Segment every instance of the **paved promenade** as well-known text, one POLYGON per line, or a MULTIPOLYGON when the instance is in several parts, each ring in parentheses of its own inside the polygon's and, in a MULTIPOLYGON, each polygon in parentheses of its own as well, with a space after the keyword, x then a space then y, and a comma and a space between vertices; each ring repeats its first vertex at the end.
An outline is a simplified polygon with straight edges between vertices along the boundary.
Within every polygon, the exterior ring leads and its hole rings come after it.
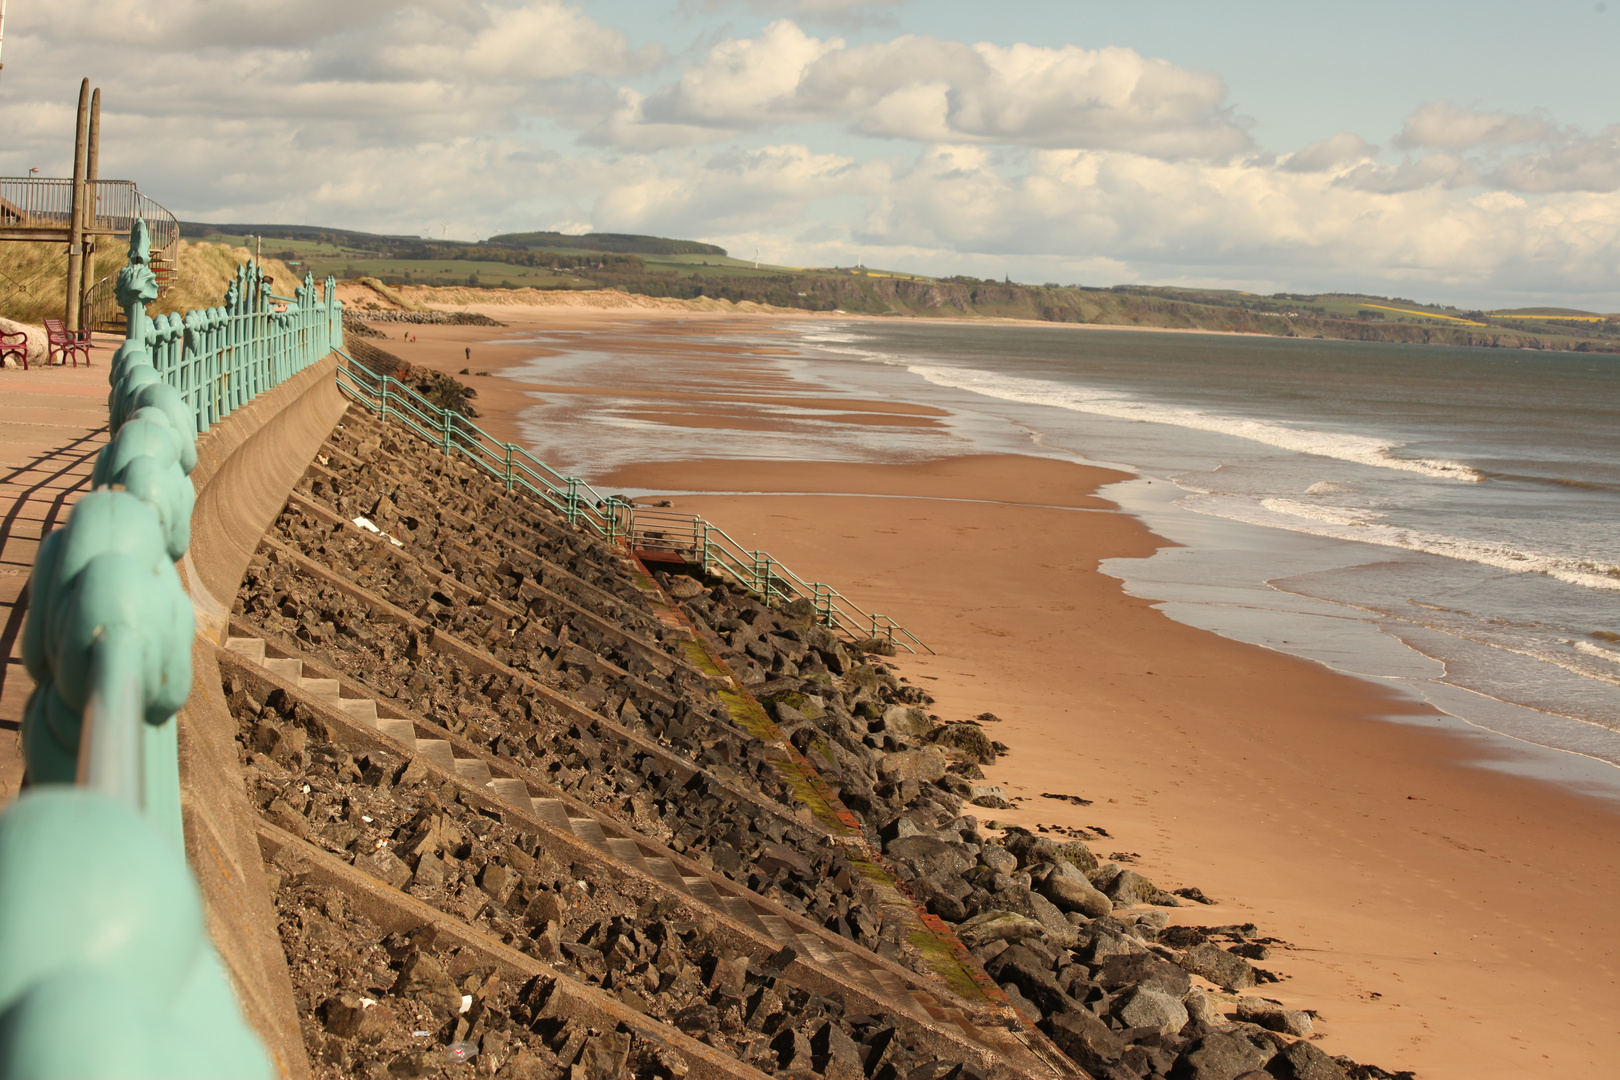
POLYGON ((6 658, 0 669, 0 807, 15 799, 22 774, 19 740, 20 719, 33 684, 20 660, 21 633, 27 606, 27 584, 39 542, 47 532, 65 523, 72 505, 86 492, 96 455, 107 440, 107 369, 116 339, 100 335, 92 352, 92 366, 0 370, 0 529, 0 655, 6 658))

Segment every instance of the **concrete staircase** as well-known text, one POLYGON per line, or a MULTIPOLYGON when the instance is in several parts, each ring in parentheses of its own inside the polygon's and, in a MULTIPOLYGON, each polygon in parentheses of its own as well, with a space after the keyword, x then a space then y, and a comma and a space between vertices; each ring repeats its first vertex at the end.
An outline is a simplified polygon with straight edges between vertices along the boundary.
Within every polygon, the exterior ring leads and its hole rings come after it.
POLYGON ((297 688, 300 694, 339 711, 359 725, 374 729, 399 747, 404 756, 423 758, 506 804, 528 811, 546 825, 572 836, 604 854, 746 927, 778 948, 786 946, 852 988, 896 1010, 952 1033, 994 1054, 1008 1053, 1008 1031, 981 1027, 960 1010, 918 986, 911 985, 882 962, 834 934, 819 936, 794 926, 767 902, 734 892, 723 892, 707 877, 688 875, 675 863, 615 823, 573 813, 563 798, 533 796, 525 779, 494 776, 483 758, 458 756, 450 740, 418 737, 412 719, 380 717, 375 698, 343 697, 338 678, 306 677, 303 659, 270 657, 263 638, 234 636, 227 639, 226 650, 262 668, 282 682, 297 688))

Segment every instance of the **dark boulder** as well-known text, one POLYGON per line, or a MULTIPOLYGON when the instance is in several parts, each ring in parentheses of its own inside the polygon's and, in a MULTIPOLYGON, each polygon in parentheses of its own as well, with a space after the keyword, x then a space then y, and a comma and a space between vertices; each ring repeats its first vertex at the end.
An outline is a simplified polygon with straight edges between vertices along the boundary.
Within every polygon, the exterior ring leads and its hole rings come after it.
POLYGON ((1215 944, 1206 942, 1189 950, 1182 958, 1181 965, 1186 971, 1200 976, 1228 990, 1233 990, 1253 987, 1256 982, 1254 969, 1244 960, 1222 949, 1215 944))
POLYGON ((1111 990, 1132 986, 1148 986, 1158 989, 1180 1001, 1192 985, 1187 973, 1176 965, 1148 952, 1142 952, 1108 957, 1097 970, 1093 979, 1100 985, 1111 990))
POLYGON ((1291 1044, 1279 1053, 1268 1065, 1268 1070, 1276 1080, 1348 1080, 1349 1074, 1338 1062, 1314 1045, 1304 1040, 1291 1044))
POLYGON ((1047 1034, 1061 1050, 1085 1069, 1099 1073, 1119 1061, 1125 1046, 1103 1021, 1088 1011, 1080 1010, 1051 1018, 1043 1026, 1047 1034))
POLYGON ((1262 1036, 1256 1036, 1243 1029, 1226 1032, 1215 1032, 1198 1039, 1179 1059, 1171 1073, 1172 1080, 1235 1080, 1247 1073, 1264 1068, 1275 1054, 1275 1047, 1262 1036))

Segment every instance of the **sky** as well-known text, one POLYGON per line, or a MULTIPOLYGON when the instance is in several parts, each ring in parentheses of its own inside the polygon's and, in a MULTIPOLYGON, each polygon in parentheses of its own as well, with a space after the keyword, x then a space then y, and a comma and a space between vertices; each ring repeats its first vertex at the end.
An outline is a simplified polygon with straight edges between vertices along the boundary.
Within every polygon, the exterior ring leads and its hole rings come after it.
POLYGON ((466 240, 535 229, 648 233, 717 242, 737 255, 793 266, 863 265, 1034 282, 1216 286, 1261 292, 1355 290, 1472 307, 1551 303, 1620 311, 1620 2, 1502 3, 1113 0, 356 0, 8 0, 0 77, 0 175, 69 175, 78 79, 103 88, 101 176, 128 179, 185 220, 319 225, 466 240))

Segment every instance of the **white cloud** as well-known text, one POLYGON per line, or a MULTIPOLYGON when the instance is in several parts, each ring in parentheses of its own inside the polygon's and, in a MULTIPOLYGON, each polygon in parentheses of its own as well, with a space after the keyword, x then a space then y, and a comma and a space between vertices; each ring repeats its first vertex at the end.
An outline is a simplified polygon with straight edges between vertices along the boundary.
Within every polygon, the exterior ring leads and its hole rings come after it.
POLYGON ((626 97, 616 116, 594 134, 598 139, 643 147, 722 139, 779 123, 831 123, 871 135, 928 143, 959 142, 1071 148, 1116 148, 1168 157, 1217 157, 1249 149, 1249 136, 1226 104, 1222 80, 1122 48, 969 45, 915 34, 853 47, 840 38, 816 39, 788 20, 777 20, 755 38, 723 40, 673 82, 646 96, 626 97))
MULTIPOLYGON (((173 0, 165 6, 65 0, 9 12, 0 173, 66 172, 79 70, 96 71, 105 93, 103 174, 127 177, 190 219, 324 224, 416 234, 447 221, 455 238, 554 226, 692 236, 804 266, 846 263, 858 252, 872 265, 1041 280, 1198 282, 1289 289, 1361 288, 1456 300, 1620 290, 1620 124, 1588 136, 1538 113, 1480 112, 1437 101, 1411 114, 1397 143, 1407 158, 1387 161, 1361 135, 1342 131, 1280 158, 1256 152, 1219 79, 1125 49, 978 45, 919 35, 862 35, 857 44, 780 19, 753 36, 723 40, 658 82, 658 50, 638 51, 612 19, 558 0, 353 0, 342 5, 290 0, 272 11, 237 0, 173 0), (878 151, 849 133, 888 140, 878 151)), ((826 2, 823 15, 882 13, 890 5, 826 2)), ((807 17, 812 0, 782 9, 807 17)))
POLYGON ((1394 165, 1368 161, 1351 170, 1338 180, 1342 185, 1370 192, 1387 193, 1407 192, 1432 187, 1458 188, 1476 185, 1481 181, 1481 173, 1476 163, 1458 155, 1447 153, 1435 153, 1404 161, 1394 165))
POLYGON ((1526 113, 1486 112, 1460 108, 1442 99, 1412 112, 1394 143, 1408 149, 1441 151, 1411 159, 1394 167, 1370 162, 1346 180, 1376 190, 1406 190, 1431 184, 1459 187, 1486 185, 1523 193, 1620 191, 1620 125, 1612 125, 1593 137, 1558 125, 1541 110, 1526 113))
MULTIPOLYGON (((827 19, 868 18, 890 14, 894 8, 904 5, 909 0, 743 0, 747 7, 756 12, 794 17, 827 19)), ((708 0, 705 6, 712 10, 729 6, 738 0, 708 0)))
POLYGON ((1216 165, 1107 152, 1050 151, 1032 154, 1026 170, 1008 175, 979 151, 940 150, 924 154, 894 177, 887 194, 856 235, 868 244, 902 244, 1057 262, 1099 255, 1119 261, 1147 280, 1253 274, 1320 288, 1420 283, 1432 294, 1460 289, 1509 291, 1564 288, 1581 294, 1620 285, 1620 263, 1613 244, 1620 231, 1620 199, 1580 193, 1530 201, 1504 194, 1482 199, 1433 185, 1391 195, 1339 184, 1327 173, 1299 173, 1243 162, 1216 165))
POLYGON ((1558 136, 1558 129, 1546 115, 1538 110, 1530 113, 1482 112, 1458 107, 1450 101, 1440 100, 1426 105, 1411 114, 1394 142, 1401 148, 1428 148, 1460 152, 1477 148, 1549 142, 1558 136))
POLYGON ((1350 132, 1342 132, 1328 138, 1313 143, 1289 156, 1281 166, 1286 172, 1326 172, 1373 158, 1377 152, 1377 148, 1358 135, 1350 132))
POLYGON ((1620 125, 1611 125, 1595 136, 1575 136, 1545 152, 1518 155, 1503 160, 1491 175, 1492 182, 1515 191, 1534 193, 1569 191, 1613 192, 1620 189, 1620 125))
POLYGON ((594 219, 605 229, 681 235, 694 222, 702 222, 705 235, 802 221, 815 203, 870 190, 886 176, 882 166, 862 166, 845 156, 814 153, 802 145, 779 145, 753 150, 686 156, 673 171, 644 162, 633 180, 612 181, 595 204, 594 219))

